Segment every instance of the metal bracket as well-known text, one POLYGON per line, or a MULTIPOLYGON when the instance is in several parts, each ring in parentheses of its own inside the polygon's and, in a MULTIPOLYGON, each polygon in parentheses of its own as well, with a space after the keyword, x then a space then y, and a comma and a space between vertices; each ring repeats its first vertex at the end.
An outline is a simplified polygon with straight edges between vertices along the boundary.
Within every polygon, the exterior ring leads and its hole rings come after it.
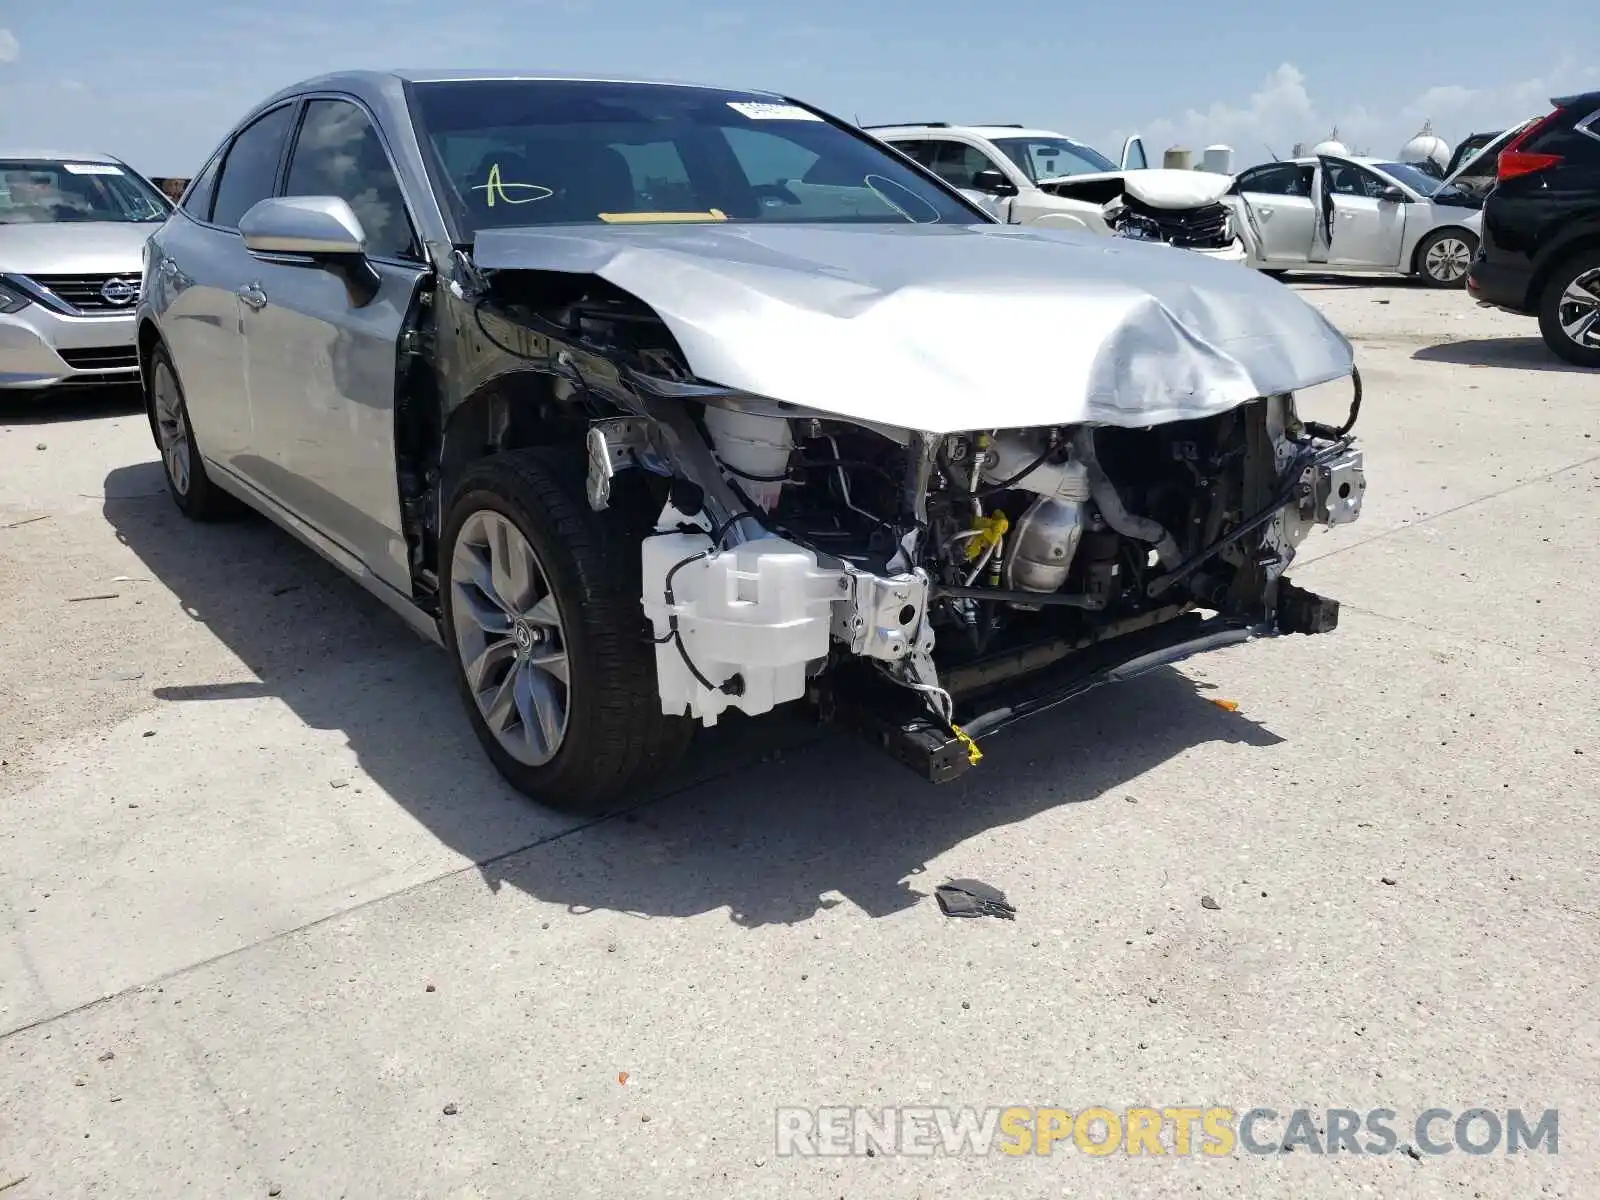
POLYGON ((596 511, 603 511, 609 504, 612 480, 618 472, 640 464, 652 453, 646 420, 635 417, 597 419, 591 423, 586 439, 588 463, 587 492, 589 504, 596 511))
POLYGON ((931 649, 933 634, 926 621, 930 590, 928 576, 922 569, 885 578, 848 568, 840 583, 845 602, 836 606, 832 636, 849 646, 853 654, 892 663, 903 662, 921 650, 931 649))

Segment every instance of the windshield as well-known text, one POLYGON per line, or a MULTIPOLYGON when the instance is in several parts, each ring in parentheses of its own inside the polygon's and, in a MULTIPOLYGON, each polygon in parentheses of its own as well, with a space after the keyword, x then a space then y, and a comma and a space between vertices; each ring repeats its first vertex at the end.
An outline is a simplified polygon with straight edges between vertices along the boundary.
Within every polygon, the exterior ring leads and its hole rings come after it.
POLYGON ((1376 164, 1377 168, 1396 180, 1424 196, 1432 196, 1441 186, 1441 180, 1409 164, 1390 162, 1381 162, 1376 164))
POLYGON ((154 222, 164 220, 170 208, 166 201, 155 189, 116 164, 64 161, 0 160, 0 224, 79 222, 154 222))
POLYGON ((892 154, 805 109, 769 96, 670 85, 532 80, 426 82, 413 87, 413 112, 431 156, 433 179, 465 242, 485 228, 565 224, 750 223, 981 223, 982 216, 892 154))
POLYGON ((1028 175, 1032 182, 1092 173, 1116 171, 1118 167, 1093 148, 1066 138, 1040 138, 1017 137, 994 139, 994 144, 1028 175))

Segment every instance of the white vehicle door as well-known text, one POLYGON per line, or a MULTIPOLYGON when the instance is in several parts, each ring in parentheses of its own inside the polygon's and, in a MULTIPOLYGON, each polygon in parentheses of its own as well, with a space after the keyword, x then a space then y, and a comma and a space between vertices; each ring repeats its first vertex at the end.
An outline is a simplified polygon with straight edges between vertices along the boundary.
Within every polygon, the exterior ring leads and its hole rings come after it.
POLYGON ((1391 180, 1359 164, 1334 156, 1321 156, 1322 213, 1327 247, 1327 262, 1330 266, 1399 269, 1408 208, 1422 199, 1391 180))
POLYGON ((1015 206, 1022 184, 1013 165, 1003 161, 1003 156, 992 156, 976 145, 952 138, 932 137, 925 144, 933 149, 931 161, 924 160, 933 171, 972 201, 1007 223, 1016 223, 1022 219, 1015 206))
POLYGON ((1277 162, 1250 169, 1238 177, 1229 193, 1239 220, 1236 224, 1252 264, 1281 267, 1302 265, 1312 261, 1317 232, 1317 207, 1313 187, 1315 170, 1309 163, 1277 162))
POLYGON ((1148 156, 1142 139, 1138 134, 1130 137, 1125 141, 1119 167, 1123 170, 1140 170, 1149 168, 1148 156))

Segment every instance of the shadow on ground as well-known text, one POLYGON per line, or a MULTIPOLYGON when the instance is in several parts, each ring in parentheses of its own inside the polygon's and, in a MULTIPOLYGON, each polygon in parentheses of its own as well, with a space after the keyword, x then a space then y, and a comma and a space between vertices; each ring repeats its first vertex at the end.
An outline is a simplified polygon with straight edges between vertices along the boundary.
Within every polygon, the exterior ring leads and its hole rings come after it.
POLYGON ((1555 355, 1540 337, 1506 337, 1452 341, 1418 349, 1412 356, 1414 360, 1472 366, 1574 373, 1599 374, 1592 369, 1569 363, 1555 355))
POLYGON ((548 825, 529 841, 526 801, 503 784, 484 759, 458 706, 445 652, 420 640, 401 620, 309 550, 259 516, 207 527, 185 521, 163 495, 158 463, 116 469, 105 481, 107 518, 151 573, 260 680, 242 684, 202 680, 155 689, 156 698, 180 704, 258 695, 278 699, 310 728, 340 731, 368 775, 432 834, 476 863, 489 887, 512 886, 576 912, 603 908, 651 917, 687 916, 726 908, 742 926, 804 921, 843 897, 876 916, 917 904, 938 880, 915 884, 926 863, 989 828, 1023 820, 1056 806, 1097 799, 1196 745, 1219 740, 1266 747, 1281 740, 1263 727, 1209 702, 1189 680, 1169 668, 1103 690, 991 740, 981 767, 955 783, 934 788, 866 746, 790 715, 725 721, 701 737, 689 763, 621 814, 586 825, 548 825), (559 838, 555 853, 534 849, 559 838))
POLYGON ((1280 277, 1285 284, 1298 284, 1313 285, 1324 290, 1351 289, 1424 289, 1427 285, 1413 276, 1374 274, 1370 275, 1354 274, 1342 274, 1319 271, 1296 272, 1290 271, 1280 277))
POLYGON ((0 391, 0 425, 16 426, 53 424, 96 419, 138 411, 143 405, 142 391, 135 385, 108 386, 64 388, 43 391, 0 391))

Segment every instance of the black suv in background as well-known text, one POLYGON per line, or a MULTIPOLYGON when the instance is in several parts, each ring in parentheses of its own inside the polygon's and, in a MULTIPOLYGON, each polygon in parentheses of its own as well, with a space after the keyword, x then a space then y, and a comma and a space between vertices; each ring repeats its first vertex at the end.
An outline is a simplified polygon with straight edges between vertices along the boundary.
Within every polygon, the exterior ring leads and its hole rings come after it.
POLYGON ((1468 273, 1467 292, 1482 302, 1538 317, 1541 333, 1552 350, 1568 362, 1600 368, 1600 91, 1552 100, 1555 109, 1510 140, 1499 153, 1496 184, 1485 201, 1480 247, 1468 273))

